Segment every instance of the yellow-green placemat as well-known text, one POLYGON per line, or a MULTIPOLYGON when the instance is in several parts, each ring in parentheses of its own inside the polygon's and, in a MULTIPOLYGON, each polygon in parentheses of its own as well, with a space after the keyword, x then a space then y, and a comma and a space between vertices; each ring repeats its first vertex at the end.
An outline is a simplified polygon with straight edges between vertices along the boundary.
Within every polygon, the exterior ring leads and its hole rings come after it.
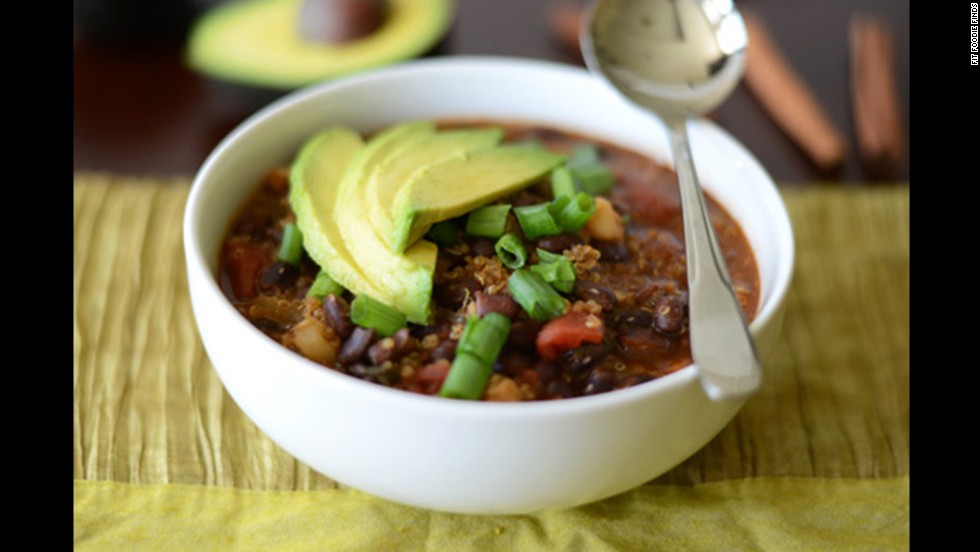
MULTIPOLYGON (((283 452, 249 422, 224 391, 198 340, 187 293, 180 230, 188 180, 136 179, 100 174, 77 174, 74 187, 74 463, 76 544, 99 543, 98 534, 83 531, 122 518, 101 506, 128 503, 111 498, 126 488, 131 500, 159 500, 162 508, 186 492, 181 484, 191 484, 193 499, 227 504, 228 496, 238 497, 224 520, 244 531, 251 509, 269 500, 263 492, 291 491, 298 509, 309 500, 341 505, 352 494, 283 452)), ((796 233, 797 263, 781 342, 767 364, 765 385, 718 437, 683 464, 630 495, 623 520, 654 507, 665 496, 687 496, 694 503, 738 490, 745 523, 755 515, 778 511, 784 497, 771 493, 770 485, 788 478, 817 508, 823 496, 840 520, 857 513, 868 514, 849 493, 893 497, 879 502, 883 511, 905 511, 898 533, 908 537, 909 409, 909 204, 908 185, 870 188, 819 186, 782 189, 796 233)), ((757 532, 736 523, 728 500, 715 499, 716 508, 695 508, 702 516, 691 528, 717 520, 721 531, 759 540, 757 532)), ((374 499, 362 507, 362 516, 391 516, 405 507, 374 499)), ((871 526, 837 527, 852 540, 877 531, 871 526)), ((547 515, 574 524, 581 509, 547 515)), ((125 524, 101 534, 124 540, 125 524)), ((728 549, 788 549, 757 543, 728 549)), ((793 525, 795 517, 788 510, 779 523, 793 525)), ((552 526, 538 520, 537 531, 547 534, 552 526)), ((418 513, 431 523, 440 514, 418 513)), ((357 525, 346 530, 357 541, 357 525)))
POLYGON ((395 504, 352 490, 308 491, 256 491, 188 485, 161 485, 135 486, 122 483, 75 481, 75 550, 268 550, 465 551, 567 551, 608 552, 661 550, 695 552, 772 550, 781 552, 827 550, 854 551, 904 550, 908 548, 908 477, 889 479, 823 479, 780 478, 740 479, 690 486, 647 485, 613 498, 577 508, 515 516, 479 516, 433 512, 395 504))

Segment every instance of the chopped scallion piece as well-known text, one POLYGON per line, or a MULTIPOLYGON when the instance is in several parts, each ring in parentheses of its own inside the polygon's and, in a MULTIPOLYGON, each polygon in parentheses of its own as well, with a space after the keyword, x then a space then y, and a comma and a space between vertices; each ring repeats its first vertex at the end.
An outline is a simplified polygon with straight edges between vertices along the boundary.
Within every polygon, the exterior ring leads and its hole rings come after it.
POLYGON ((329 295, 340 295, 344 292, 344 288, 337 282, 325 271, 321 270, 317 275, 312 285, 308 291, 307 296, 321 299, 329 295))
POLYGON ((518 269, 509 276, 508 289, 511 295, 522 307, 532 319, 542 321, 549 320, 563 313, 566 307, 565 301, 552 286, 547 283, 539 274, 527 269, 518 269))
POLYGON ((568 167, 578 167, 588 165, 595 165, 601 163, 601 157, 598 148, 592 144, 580 144, 574 148, 566 164, 568 167))
POLYGON ((575 179, 581 191, 587 193, 592 196, 602 195, 610 192, 613 186, 613 176, 611 171, 607 167, 600 165, 588 165, 572 169, 575 179))
POLYGON ((351 304, 351 319, 353 323, 364 328, 373 329, 381 336, 391 336, 399 329, 406 325, 406 316, 399 311, 366 295, 362 294, 355 297, 351 304))
POLYGON ((472 400, 478 400, 482 395, 492 373, 492 368, 507 340, 511 325, 510 319, 500 313, 489 313, 480 318, 474 316, 467 319, 466 326, 457 346, 455 358, 439 392, 442 397, 472 400))
POLYGON ((558 221, 562 229, 569 232, 577 232, 585 225, 595 212, 595 201, 592 196, 584 192, 580 192, 563 206, 558 215, 558 221))
POLYGON ((481 397, 492 372, 492 364, 487 364, 477 357, 469 353, 462 352, 456 354, 449 371, 439 391, 440 397, 469 400, 479 400, 481 397))
POLYGON ((530 267, 531 270, 541 276, 545 281, 553 286, 557 290, 564 293, 571 293, 574 288, 576 276, 574 267, 570 260, 562 255, 552 253, 538 248, 537 252, 540 262, 530 267))
POLYGON ((543 204, 532 205, 514 208, 514 212, 526 237, 531 239, 543 236, 554 235, 561 233, 562 229, 552 216, 549 209, 549 203, 541 203, 543 204))
POLYGON ((536 250, 540 263, 553 263, 565 261, 571 262, 568 258, 563 255, 558 253, 554 253, 543 249, 537 248, 536 250))
POLYGON ((498 240, 495 245, 495 250, 496 254, 504 266, 511 269, 515 269, 523 267, 527 259, 527 253, 520 238, 515 233, 507 233, 498 240))
POLYGON ((482 318, 472 317, 467 321, 466 330, 458 343, 456 352, 470 353, 482 361, 491 365, 495 362, 508 337, 511 325, 510 319, 503 314, 491 312, 486 314, 482 318))
POLYGON ((571 171, 565 167, 558 167, 552 170, 550 178, 553 198, 559 198, 565 196, 571 197, 575 195, 577 191, 575 181, 571 171))
POLYGON ((455 220, 446 220, 433 225, 425 237, 440 247, 449 247, 456 244, 458 237, 458 228, 455 220))
POLYGON ((295 224, 291 223, 286 223, 284 227, 282 241, 277 256, 278 260, 288 263, 295 266, 299 264, 303 253, 303 240, 301 232, 295 224))
POLYGON ((467 218, 466 229, 467 234, 473 236, 492 238, 499 238, 504 234, 507 222, 507 215, 511 207, 509 204, 486 206, 472 211, 467 218))
POLYGON ((613 175, 609 168, 602 164, 600 150, 593 144, 582 144, 575 148, 566 163, 565 168, 570 171, 576 190, 587 193, 592 196, 607 194, 613 187, 613 175))

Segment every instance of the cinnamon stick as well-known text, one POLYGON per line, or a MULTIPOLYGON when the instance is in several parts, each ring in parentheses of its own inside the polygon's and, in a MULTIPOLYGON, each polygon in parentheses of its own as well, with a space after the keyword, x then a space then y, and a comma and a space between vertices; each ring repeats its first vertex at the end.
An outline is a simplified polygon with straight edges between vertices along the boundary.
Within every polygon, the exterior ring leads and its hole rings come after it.
POLYGON ((743 11, 743 16, 749 37, 744 78, 745 84, 775 121, 819 167, 827 171, 837 168, 844 160, 844 143, 841 135, 831 122, 805 83, 787 62, 763 25, 756 17, 743 11))
POLYGON ((851 71, 851 87, 853 118, 859 150, 863 163, 872 169, 883 170, 901 161, 905 148, 898 94, 895 56, 892 36, 887 24, 879 18, 858 14, 850 20, 849 32, 851 71))
POLYGON ((580 59, 581 55, 579 36, 581 21, 585 11, 581 5, 569 2, 564 2, 549 6, 547 15, 548 25, 555 40, 568 54, 580 59))

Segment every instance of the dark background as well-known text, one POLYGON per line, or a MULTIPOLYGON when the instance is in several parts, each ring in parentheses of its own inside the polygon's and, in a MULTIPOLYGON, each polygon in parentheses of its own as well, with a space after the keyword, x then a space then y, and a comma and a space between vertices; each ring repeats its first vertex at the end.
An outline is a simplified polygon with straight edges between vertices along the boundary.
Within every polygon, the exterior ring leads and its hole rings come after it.
MULTIPOLYGON (((137 175, 193 175, 210 150, 243 119, 282 93, 240 87, 217 82, 188 70, 181 61, 183 31, 197 13, 219 2, 212 0, 166 0, 158 3, 135 0, 75 0, 74 36, 73 165, 75 170, 95 170, 137 175)), ((909 115, 909 0, 742 0, 735 5, 761 19, 791 65, 806 82, 848 144, 847 157, 841 169, 821 172, 779 128, 742 84, 711 117, 743 143, 781 184, 839 181, 852 184, 909 179, 908 157, 884 173, 868 173, 861 167, 855 145, 851 110, 847 26, 854 13, 879 15, 889 23, 894 37, 903 121, 907 139, 909 115)), ((587 0, 458 0, 454 28, 430 56, 461 55, 498 55, 537 58, 569 63, 582 63, 577 55, 563 47, 548 28, 548 13, 554 5, 587 0)))

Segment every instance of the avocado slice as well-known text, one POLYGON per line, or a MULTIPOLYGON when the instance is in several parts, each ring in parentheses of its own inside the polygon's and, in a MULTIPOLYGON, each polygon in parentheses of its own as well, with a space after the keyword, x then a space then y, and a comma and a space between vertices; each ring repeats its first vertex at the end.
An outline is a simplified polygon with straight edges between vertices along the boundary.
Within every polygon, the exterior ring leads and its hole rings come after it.
POLYGON ((495 128, 443 131, 420 137, 394 152, 387 160, 376 165, 369 175, 366 185, 368 211, 374 229, 392 251, 405 250, 403 245, 398 250, 392 240, 394 235, 392 201, 406 182, 410 181, 413 175, 431 165, 474 150, 489 148, 499 144, 503 137, 503 129, 495 128))
POLYGON ((208 10, 195 22, 188 36, 186 55, 187 63, 196 70, 222 80, 248 85, 286 90, 308 85, 321 80, 418 57, 434 47, 451 25, 455 9, 453 0, 387 0, 386 18, 377 30, 353 41, 335 44, 304 39, 300 31, 299 20, 303 0, 232 0, 208 10))
POLYGON ((392 233, 386 240, 395 252, 403 250, 425 235, 433 224, 456 217, 501 198, 536 181, 565 160, 565 156, 545 150, 518 145, 504 145, 463 153, 418 171, 400 190, 394 201, 391 213, 392 233))
MULTIPOLYGON (((341 236, 361 272, 369 277, 376 291, 371 297, 404 313, 409 321, 422 324, 429 322, 433 278, 438 250, 433 243, 422 240, 400 253, 393 252, 375 232, 368 214, 370 207, 366 195, 366 179, 375 166, 386 161, 390 156, 415 139, 435 132, 435 125, 427 121, 414 121, 389 127, 369 140, 350 162, 340 184, 333 214, 341 236)), ((347 287, 356 293, 357 288, 347 287)))
POLYGON ((365 293, 373 296, 380 293, 367 274, 363 273, 344 242, 333 214, 341 180, 350 162, 364 147, 364 141, 357 132, 343 127, 331 127, 310 138, 301 149, 290 169, 289 203, 296 217, 296 223, 304 238, 304 247, 311 258, 336 281, 354 293, 365 293))

